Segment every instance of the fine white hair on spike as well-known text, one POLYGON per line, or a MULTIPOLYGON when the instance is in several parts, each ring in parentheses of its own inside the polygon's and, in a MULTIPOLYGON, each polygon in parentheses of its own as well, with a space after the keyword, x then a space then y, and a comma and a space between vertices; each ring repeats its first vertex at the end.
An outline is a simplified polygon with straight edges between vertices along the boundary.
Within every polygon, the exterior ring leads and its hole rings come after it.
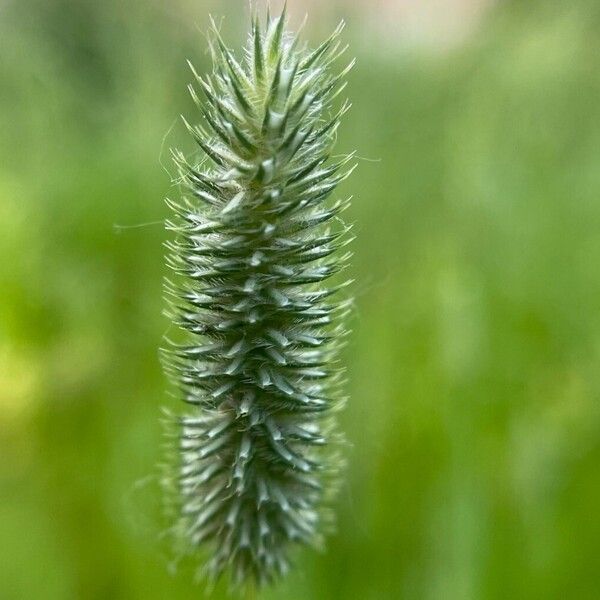
POLYGON ((339 278, 351 254, 341 251, 352 238, 340 215, 350 201, 332 198, 336 188, 353 170, 351 153, 332 158, 337 128, 350 104, 334 105, 350 66, 335 70, 335 62, 346 48, 339 41, 343 25, 313 50, 297 43, 297 38, 286 30, 285 8, 281 15, 262 22, 254 14, 247 45, 239 56, 227 47, 214 20, 209 38, 212 71, 202 76, 189 62, 194 81, 189 90, 200 113, 199 123, 182 121, 203 154, 199 162, 189 161, 180 150, 171 151, 181 190, 180 198, 166 200, 172 214, 168 220, 167 265, 174 273, 165 283, 168 319, 181 331, 177 339, 167 340, 163 355, 165 371, 188 408, 172 418, 177 431, 176 463, 167 479, 178 510, 171 527, 182 551, 203 561, 200 570, 212 582, 227 572, 233 584, 247 586, 266 584, 289 572, 292 548, 298 544, 319 546, 331 526, 330 507, 341 465, 335 412, 344 404, 342 368, 337 357, 348 333, 345 322, 352 301, 346 295, 349 282, 339 278))

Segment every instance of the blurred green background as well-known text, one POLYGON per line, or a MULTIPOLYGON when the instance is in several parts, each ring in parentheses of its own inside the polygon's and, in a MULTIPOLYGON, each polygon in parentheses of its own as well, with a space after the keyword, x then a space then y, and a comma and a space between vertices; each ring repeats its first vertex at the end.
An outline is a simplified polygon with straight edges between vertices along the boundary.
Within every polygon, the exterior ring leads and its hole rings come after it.
MULTIPOLYGON (((346 354, 352 399, 342 418, 351 444, 347 477, 338 505, 339 527, 325 554, 301 552, 295 572, 264 599, 599 599, 600 593, 600 4, 592 0, 513 2, 438 0, 427 7, 408 1, 290 2, 294 23, 309 10, 306 38, 315 42, 342 16, 348 21, 346 36, 358 61, 347 88, 354 105, 342 128, 338 148, 367 157, 340 193, 354 193, 356 308, 353 341, 346 354)), ((167 397, 156 351, 169 324, 161 317, 165 196, 170 190, 168 147, 192 148, 177 115, 195 116, 185 87, 190 78, 185 58, 205 70, 208 12, 227 16, 223 31, 233 47, 242 44, 248 11, 247 3, 180 0, 0 0, 0 600, 204 598, 185 565, 172 576, 166 547, 158 542, 160 502, 156 473, 163 453, 160 406, 178 407, 167 397)))

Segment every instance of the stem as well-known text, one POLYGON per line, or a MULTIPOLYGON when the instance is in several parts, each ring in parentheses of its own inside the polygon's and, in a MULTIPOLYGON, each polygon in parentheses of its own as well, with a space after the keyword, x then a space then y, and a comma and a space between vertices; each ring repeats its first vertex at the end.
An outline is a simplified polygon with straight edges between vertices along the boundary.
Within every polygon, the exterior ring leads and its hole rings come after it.
POLYGON ((257 600, 257 590, 255 585, 251 584, 250 584, 246 587, 245 600, 257 600))

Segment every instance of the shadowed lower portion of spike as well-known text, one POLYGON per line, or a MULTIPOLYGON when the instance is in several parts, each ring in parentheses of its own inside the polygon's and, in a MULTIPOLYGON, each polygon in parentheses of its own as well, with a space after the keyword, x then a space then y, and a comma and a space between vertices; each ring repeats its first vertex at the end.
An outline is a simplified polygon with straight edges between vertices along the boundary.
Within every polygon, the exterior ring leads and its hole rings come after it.
POLYGON ((181 181, 181 198, 167 201, 171 211, 167 262, 174 275, 165 283, 169 317, 183 334, 163 351, 165 370, 189 408, 177 418, 178 470, 173 477, 179 511, 173 530, 188 552, 206 558, 201 570, 213 580, 228 570, 235 584, 267 583, 289 571, 291 548, 298 543, 320 546, 331 521, 328 506, 335 489, 340 462, 335 414, 344 401, 338 353, 347 333, 344 322, 350 307, 343 278, 332 279, 344 269, 350 254, 343 249, 350 240, 349 229, 339 217, 349 200, 331 199, 336 186, 351 173, 351 156, 335 161, 329 160, 338 125, 349 105, 333 110, 332 103, 343 88, 348 67, 332 73, 333 66, 345 49, 339 41, 342 26, 314 50, 307 49, 285 30, 285 15, 268 20, 264 29, 255 17, 244 53, 238 58, 226 45, 214 24, 211 38, 212 74, 202 76, 194 72, 195 84, 189 88, 203 118, 200 125, 185 125, 203 153, 199 163, 189 161, 180 151, 172 153, 181 181))

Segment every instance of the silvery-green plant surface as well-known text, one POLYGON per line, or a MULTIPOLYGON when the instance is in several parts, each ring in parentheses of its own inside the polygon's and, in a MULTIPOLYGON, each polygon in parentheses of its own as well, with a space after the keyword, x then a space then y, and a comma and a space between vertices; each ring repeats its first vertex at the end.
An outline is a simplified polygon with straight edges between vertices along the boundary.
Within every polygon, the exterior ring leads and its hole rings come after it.
POLYGON ((264 29, 256 16, 243 55, 236 58, 213 23, 210 40, 213 71, 209 76, 196 74, 190 92, 202 116, 202 125, 185 124, 201 150, 198 162, 174 151, 182 191, 179 200, 166 200, 174 215, 166 224, 174 234, 166 261, 175 275, 166 281, 170 318, 183 332, 165 351, 165 369, 189 408, 177 417, 178 465, 171 481, 179 511, 172 530, 184 552, 199 557, 201 573, 214 580, 226 571, 235 585, 262 585, 288 572, 291 548, 299 543, 320 546, 331 524, 330 504, 341 462, 339 450, 342 437, 336 429, 335 412, 344 404, 342 371, 337 355, 347 333, 344 321, 351 305, 344 277, 333 277, 347 265, 349 228, 339 217, 350 201, 331 197, 337 185, 351 173, 350 156, 331 157, 339 123, 349 104, 335 105, 351 63, 343 69, 334 65, 345 49, 339 39, 342 26, 312 51, 286 31, 284 13, 278 18, 267 17, 264 29))

